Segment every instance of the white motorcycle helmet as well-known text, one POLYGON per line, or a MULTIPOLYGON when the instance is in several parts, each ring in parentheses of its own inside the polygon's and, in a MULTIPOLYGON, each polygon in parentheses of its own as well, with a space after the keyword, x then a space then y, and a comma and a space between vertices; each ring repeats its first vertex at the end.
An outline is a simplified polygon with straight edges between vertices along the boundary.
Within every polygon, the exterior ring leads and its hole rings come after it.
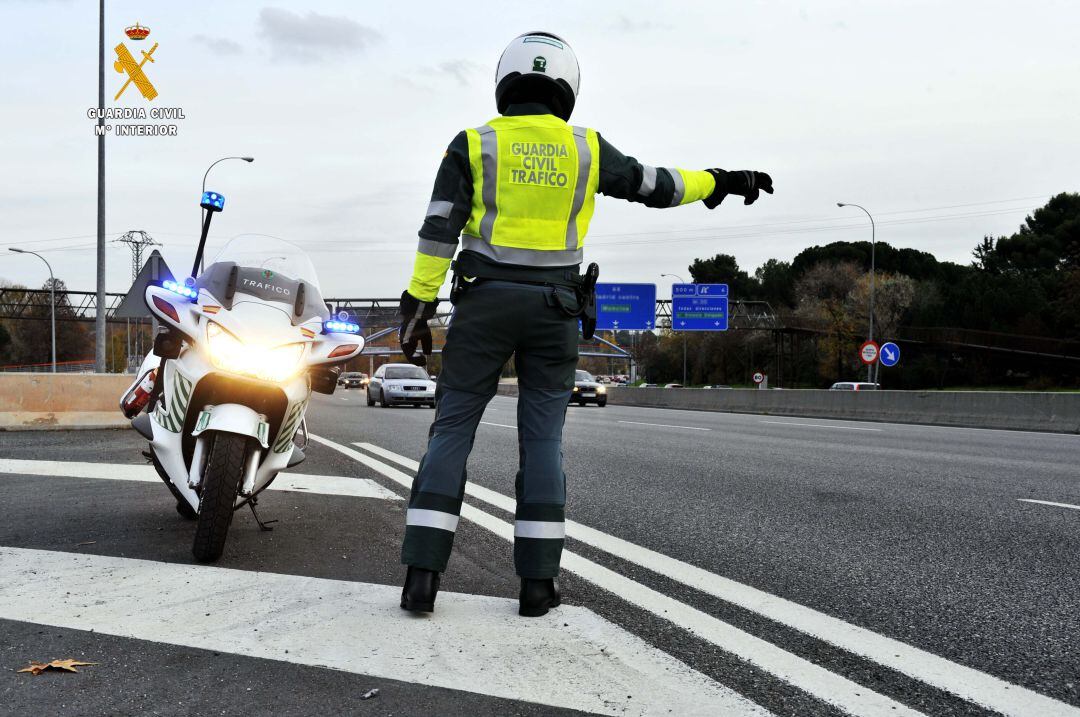
POLYGON ((562 38, 548 32, 531 32, 519 36, 510 43, 501 55, 496 71, 496 99, 498 111, 502 114, 510 104, 525 102, 541 102, 550 107, 555 115, 567 121, 573 110, 580 87, 580 70, 575 53, 562 38))

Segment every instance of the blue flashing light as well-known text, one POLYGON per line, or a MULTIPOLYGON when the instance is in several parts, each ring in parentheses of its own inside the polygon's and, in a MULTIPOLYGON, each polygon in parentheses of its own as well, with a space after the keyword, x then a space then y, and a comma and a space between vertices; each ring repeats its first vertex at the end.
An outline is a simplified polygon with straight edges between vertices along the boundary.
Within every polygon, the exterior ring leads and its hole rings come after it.
POLYGON ((358 324, 345 321, 330 320, 323 322, 324 333, 345 333, 358 334, 361 328, 358 324))
POLYGON ((200 203, 201 207, 212 212, 218 212, 223 211, 225 201, 225 197, 219 193, 211 191, 204 192, 200 203))
POLYGON ((191 287, 172 281, 163 281, 162 287, 170 291, 185 297, 192 301, 198 300, 198 291, 191 287))

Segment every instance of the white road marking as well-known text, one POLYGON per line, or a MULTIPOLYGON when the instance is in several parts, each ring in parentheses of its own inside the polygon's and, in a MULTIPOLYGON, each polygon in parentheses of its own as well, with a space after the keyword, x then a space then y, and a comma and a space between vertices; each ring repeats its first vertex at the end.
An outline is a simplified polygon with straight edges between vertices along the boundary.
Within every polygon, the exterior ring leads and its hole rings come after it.
POLYGON ((22 621, 327 668, 602 714, 769 715, 765 710, 583 607, 561 606, 555 619, 522 620, 516 613, 517 600, 440 592, 437 619, 416 618, 398 608, 399 588, 393 586, 113 557, 0 547, 0 617, 22 621), (244 605, 240 618, 229 605, 244 605))
POLYGON ((1080 510, 1080 505, 1076 505, 1033 499, 1017 499, 1018 501, 1023 502, 1038 504, 1069 509, 1080 510))
MULTIPOLYGON (((149 465, 35 460, 0 459, 0 474, 17 474, 42 476, 134 481, 162 483, 155 469, 149 465)), ((333 495, 391 500, 402 500, 399 496, 370 479, 292 473, 286 472, 280 474, 267 490, 297 491, 333 495)))
POLYGON ((879 428, 844 426, 795 422, 790 422, 766 420, 760 420, 759 423, 781 425, 797 426, 815 428, 822 428, 842 430, 869 431, 879 432, 883 430, 879 428))
POLYGON ((618 423, 641 425, 647 426, 671 428, 691 430, 702 431, 711 431, 711 428, 707 428, 686 426, 667 424, 650 423, 635 421, 617 420, 618 423))
MULTIPOLYGON (((696 589, 729 602, 992 710, 1008 715, 1080 715, 1080 711, 1048 697, 901 642, 766 592, 715 574, 703 569, 568 519, 565 524, 567 536, 696 589)), ((473 483, 467 483, 466 493, 510 513, 515 511, 514 499, 473 483)), ((415 470, 419 468, 419 463, 369 443, 360 443, 359 447, 415 470)), ((1017 499, 1027 501, 1080 510, 1080 506, 1025 499, 1017 499)))
POLYGON ((516 425, 503 424, 484 421, 480 421, 481 424, 486 425, 507 428, 513 429, 517 429, 516 425))
MULTIPOLYGON (((906 715, 912 717, 921 713, 724 622, 569 551, 563 551, 563 567, 634 605, 678 626, 809 694, 852 714, 869 717, 906 715)), ((407 489, 411 488, 413 477, 363 453, 320 436, 310 435, 311 440, 330 447, 372 469, 407 489)), ((514 526, 465 502, 460 515, 510 542, 514 536, 514 526)), ((474 496, 499 494, 469 483, 465 491, 474 496)), ((513 505, 513 500, 500 495, 503 503, 513 505)))

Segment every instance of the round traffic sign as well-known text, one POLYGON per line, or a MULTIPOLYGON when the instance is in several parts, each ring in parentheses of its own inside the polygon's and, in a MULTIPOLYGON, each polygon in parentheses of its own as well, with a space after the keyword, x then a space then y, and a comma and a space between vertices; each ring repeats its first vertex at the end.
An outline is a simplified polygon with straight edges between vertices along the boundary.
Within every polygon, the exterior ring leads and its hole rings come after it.
POLYGON ((888 367, 893 367, 899 362, 900 356, 900 349, 896 343, 890 341, 882 344, 880 351, 880 361, 883 366, 888 367))
POLYGON ((871 365, 878 359, 879 347, 875 342, 871 341, 867 341, 860 346, 860 358, 864 364, 871 365))
POLYGON ((760 384, 764 381, 765 377, 762 371, 758 371, 753 374, 752 379, 755 384, 760 384))

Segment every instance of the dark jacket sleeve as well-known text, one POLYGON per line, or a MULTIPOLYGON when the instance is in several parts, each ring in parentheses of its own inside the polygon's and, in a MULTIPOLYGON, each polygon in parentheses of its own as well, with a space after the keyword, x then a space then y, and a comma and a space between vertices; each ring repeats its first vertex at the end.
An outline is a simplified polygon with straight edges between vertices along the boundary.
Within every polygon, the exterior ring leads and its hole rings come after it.
POLYGON ((715 183, 707 172, 658 167, 643 164, 633 157, 625 155, 598 134, 600 153, 599 192, 604 195, 639 203, 655 208, 666 208, 703 199, 711 193, 715 183))
POLYGON ((418 235, 423 239, 457 245, 459 235, 466 224, 471 213, 473 186, 466 133, 462 131, 452 140, 445 153, 437 173, 427 213, 418 235))

